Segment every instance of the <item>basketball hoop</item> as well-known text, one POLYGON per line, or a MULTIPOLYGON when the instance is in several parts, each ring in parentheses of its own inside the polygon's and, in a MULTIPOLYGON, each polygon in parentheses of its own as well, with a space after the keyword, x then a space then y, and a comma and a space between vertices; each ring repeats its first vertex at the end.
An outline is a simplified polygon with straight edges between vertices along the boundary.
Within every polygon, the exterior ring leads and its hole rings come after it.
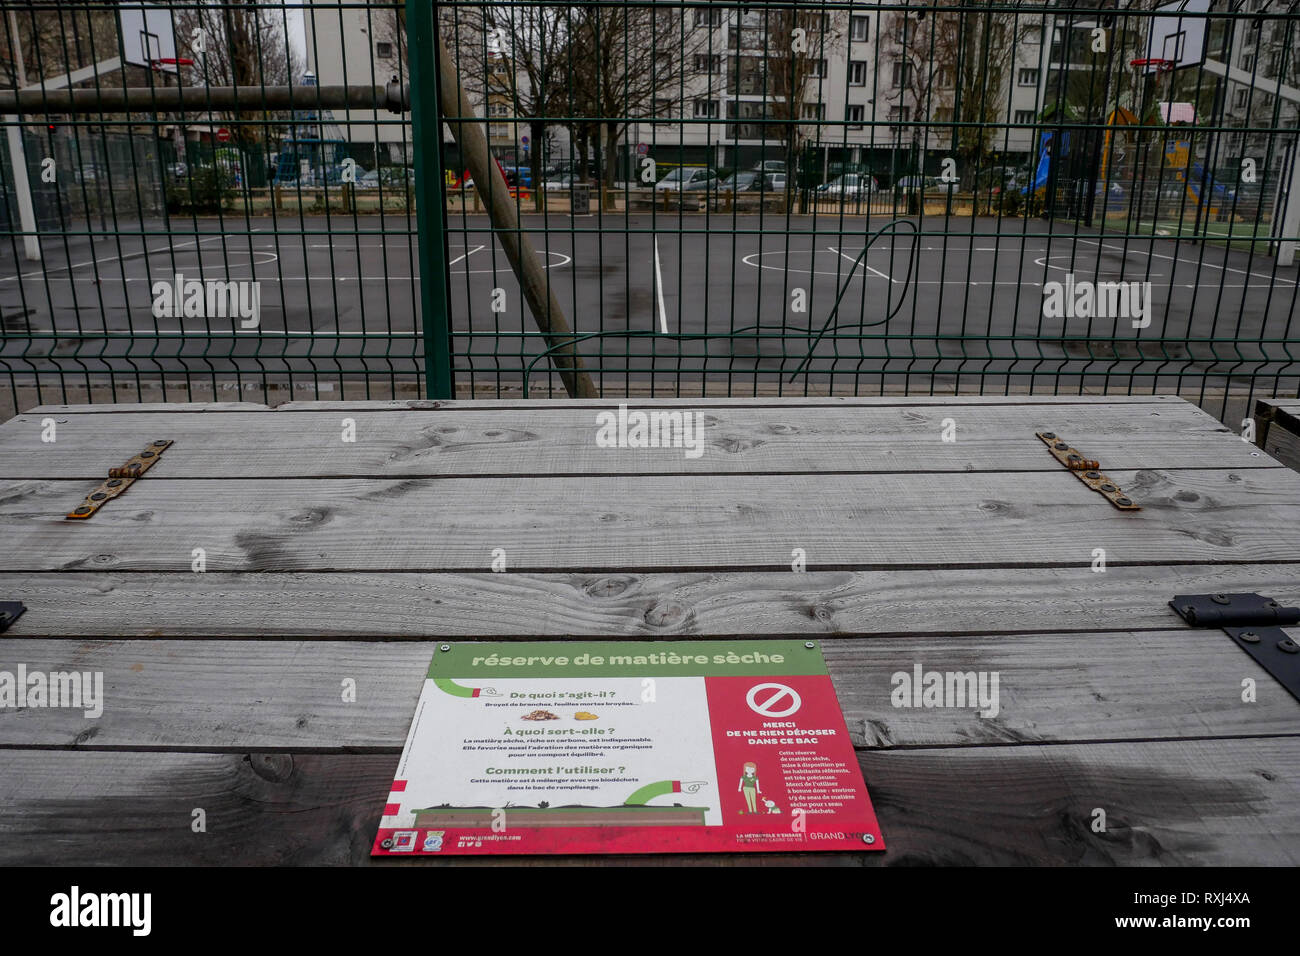
POLYGON ((194 60, 187 58, 156 58, 150 60, 151 68, 155 71, 161 71, 167 67, 194 66, 194 60))
POLYGON ((1176 61, 1162 58, 1139 58, 1131 61, 1130 66, 1136 69, 1145 69, 1149 72, 1166 73, 1173 71, 1176 66, 1176 61))

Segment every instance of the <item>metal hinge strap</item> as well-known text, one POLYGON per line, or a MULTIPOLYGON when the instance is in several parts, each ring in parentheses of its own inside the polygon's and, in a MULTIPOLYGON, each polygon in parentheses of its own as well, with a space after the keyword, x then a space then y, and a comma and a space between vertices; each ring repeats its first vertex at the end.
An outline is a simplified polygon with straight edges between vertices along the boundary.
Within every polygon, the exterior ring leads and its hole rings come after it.
POLYGON ((1087 458, 1080 452, 1053 432, 1036 432, 1036 436, 1044 442, 1052 454, 1083 483, 1105 497, 1119 510, 1142 510, 1129 496, 1124 494, 1115 482, 1100 471, 1099 462, 1087 458))
POLYGON ((88 494, 82 504, 66 515, 66 519, 85 519, 93 516, 103 504, 125 492, 135 480, 145 473, 173 442, 169 440, 158 440, 151 443, 145 450, 134 456, 121 466, 109 469, 107 480, 88 494))
POLYGON ((0 632, 6 631, 12 623, 16 621, 26 610, 25 606, 20 602, 9 602, 0 602, 0 632))
POLYGON ((1219 593, 1198 595, 1176 595, 1169 604, 1191 627, 1219 627, 1298 700, 1300 700, 1300 646, 1283 630, 1283 626, 1300 624, 1300 608, 1281 606, 1276 600, 1254 593, 1219 593))

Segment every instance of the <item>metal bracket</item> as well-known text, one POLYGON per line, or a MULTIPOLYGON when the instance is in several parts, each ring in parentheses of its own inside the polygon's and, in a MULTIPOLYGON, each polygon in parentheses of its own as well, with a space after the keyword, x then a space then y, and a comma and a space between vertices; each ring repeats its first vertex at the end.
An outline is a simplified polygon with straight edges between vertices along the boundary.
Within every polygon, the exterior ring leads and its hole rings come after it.
POLYGON ((1082 482, 1105 497, 1119 510, 1137 511, 1142 509, 1132 499, 1123 493, 1114 481, 1100 471, 1099 463, 1086 457, 1053 432, 1036 432, 1036 436, 1045 443, 1052 454, 1082 482))
POLYGON ((6 631, 10 625, 18 619, 26 610, 25 606, 20 602, 0 602, 0 633, 6 631))
POLYGON ((1254 593, 1219 593, 1198 595, 1176 595, 1169 604, 1191 627, 1219 627, 1298 700, 1300 700, 1300 646, 1281 629, 1286 625, 1300 624, 1300 607, 1282 607, 1276 600, 1254 593))
POLYGON ((169 440, 159 440, 153 442, 144 450, 127 461, 124 465, 109 469, 107 480, 89 493, 82 504, 66 515, 67 519, 81 520, 91 517, 106 502, 122 494, 157 461, 161 455, 173 442, 169 440))

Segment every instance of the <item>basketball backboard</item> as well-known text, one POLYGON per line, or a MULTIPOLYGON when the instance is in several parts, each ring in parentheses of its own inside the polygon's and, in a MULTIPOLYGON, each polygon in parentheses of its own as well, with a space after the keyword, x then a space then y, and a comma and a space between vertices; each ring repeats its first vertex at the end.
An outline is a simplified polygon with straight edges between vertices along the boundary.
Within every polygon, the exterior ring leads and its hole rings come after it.
MULTIPOLYGON (((1174 0, 1174 2, 1158 6, 1149 24, 1145 59, 1170 61, 1175 69, 1202 65, 1204 61, 1209 18, 1202 16, 1186 16, 1186 14, 1204 14, 1209 12, 1211 0, 1174 0)), ((1153 64, 1142 67, 1147 73, 1156 72, 1158 67, 1153 64)))
POLYGON ((124 60, 127 64, 173 72, 177 71, 176 63, 160 64, 164 60, 173 60, 177 58, 172 10, 159 8, 147 3, 135 3, 118 7, 124 60))

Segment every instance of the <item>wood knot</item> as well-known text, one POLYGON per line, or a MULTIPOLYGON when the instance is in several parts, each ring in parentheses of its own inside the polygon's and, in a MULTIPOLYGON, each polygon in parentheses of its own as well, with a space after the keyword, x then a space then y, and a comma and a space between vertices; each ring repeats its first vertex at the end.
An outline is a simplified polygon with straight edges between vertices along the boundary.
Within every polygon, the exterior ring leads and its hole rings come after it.
POLYGON ((328 521, 330 517, 330 512, 326 509, 308 509, 291 517, 290 521, 299 524, 319 524, 328 521))
POLYGON ((675 602, 661 602, 648 610, 645 615, 646 622, 654 627, 671 627, 675 626, 685 619, 688 613, 686 608, 675 602))
POLYGON ((584 589, 589 596, 596 598, 605 599, 617 597, 625 593, 633 586, 635 579, 627 577, 609 576, 589 583, 584 589))
POLYGON ((281 783, 287 781, 294 773, 294 763, 292 754, 273 754, 257 753, 245 756, 245 761, 250 764, 250 769, 261 779, 274 783, 281 783))

